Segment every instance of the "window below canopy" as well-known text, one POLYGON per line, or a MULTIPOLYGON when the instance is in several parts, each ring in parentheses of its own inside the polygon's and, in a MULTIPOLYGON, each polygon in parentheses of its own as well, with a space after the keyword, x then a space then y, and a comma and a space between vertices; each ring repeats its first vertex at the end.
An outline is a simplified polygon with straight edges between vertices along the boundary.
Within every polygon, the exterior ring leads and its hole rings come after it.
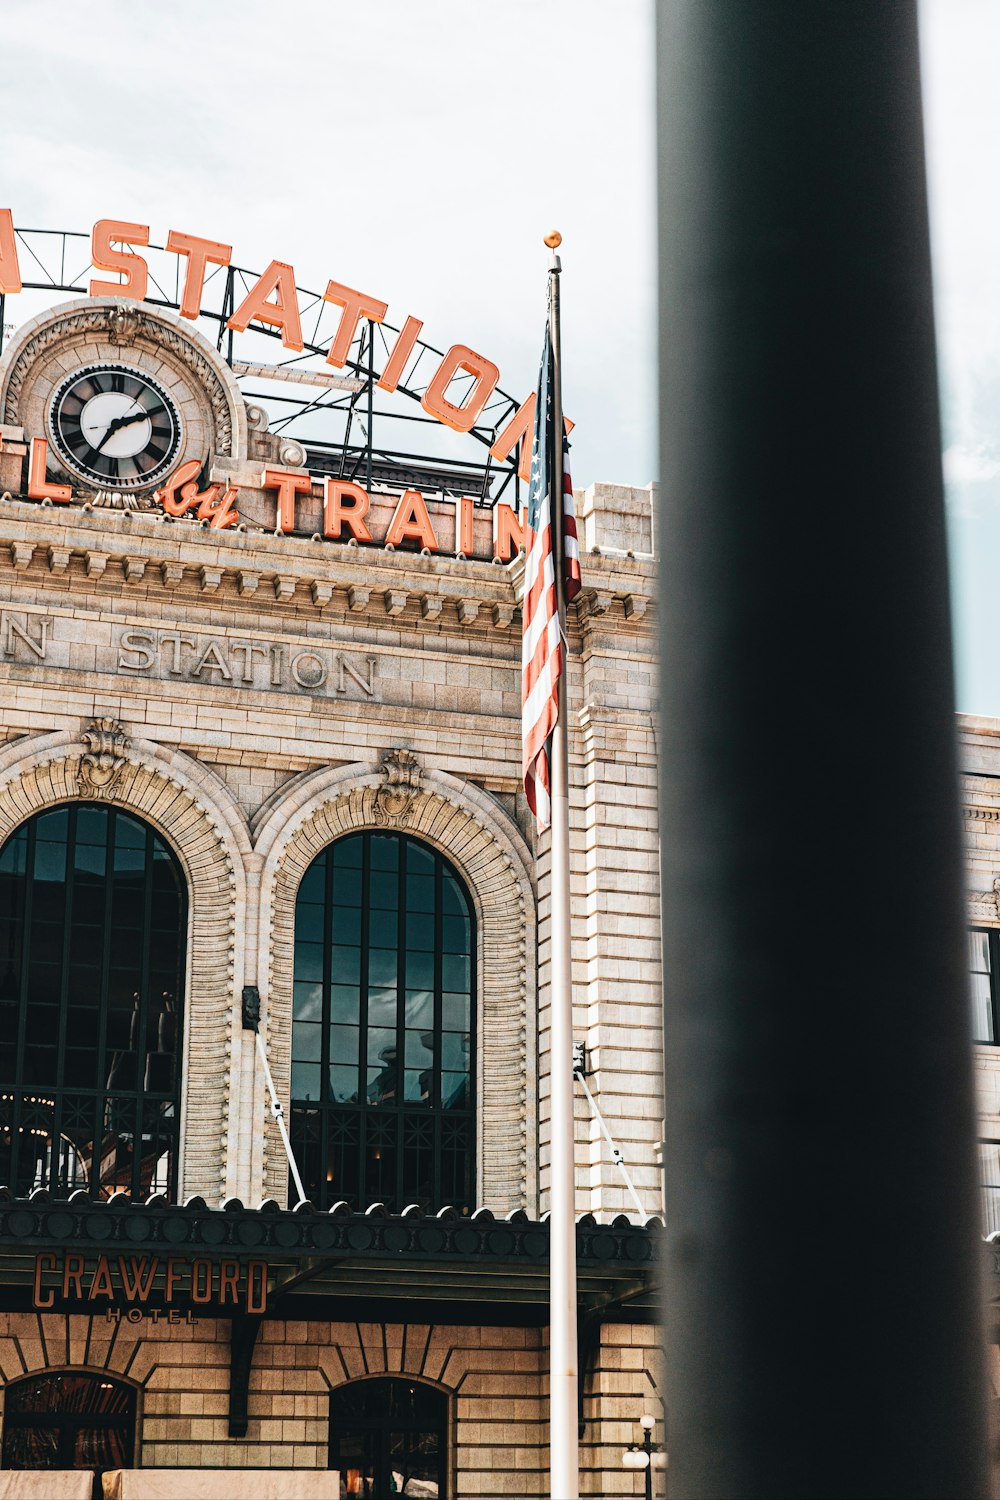
POLYGON ((446 1471, 448 1402, 444 1393, 430 1386, 400 1378, 380 1378, 352 1382, 331 1392, 330 1443, 330 1467, 339 1472, 342 1497, 364 1497, 368 1500, 391 1500, 400 1495, 426 1500, 443 1500, 447 1492, 446 1471))

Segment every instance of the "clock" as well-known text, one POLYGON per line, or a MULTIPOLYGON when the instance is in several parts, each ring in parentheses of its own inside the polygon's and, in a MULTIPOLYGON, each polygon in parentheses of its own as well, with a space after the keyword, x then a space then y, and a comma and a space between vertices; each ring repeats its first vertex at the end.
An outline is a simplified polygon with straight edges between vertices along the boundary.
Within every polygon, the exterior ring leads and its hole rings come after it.
POLYGON ((160 384, 144 372, 124 364, 100 363, 76 370, 62 381, 53 395, 48 414, 49 435, 62 464, 76 476, 106 489, 137 490, 153 486, 172 469, 181 444, 182 424, 176 405, 160 384))

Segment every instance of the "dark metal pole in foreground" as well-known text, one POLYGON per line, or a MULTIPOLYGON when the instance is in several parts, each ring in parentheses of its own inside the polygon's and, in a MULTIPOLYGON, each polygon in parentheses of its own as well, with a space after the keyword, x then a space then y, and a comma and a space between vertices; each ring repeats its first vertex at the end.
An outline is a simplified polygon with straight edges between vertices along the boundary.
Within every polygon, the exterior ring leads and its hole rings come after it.
POLYGON ((949 615, 915 9, 907 0, 671 0, 660 9, 663 674, 669 1272, 667 1331, 671 1497, 965 1497, 986 1495, 969 1026, 963 962, 949 615))

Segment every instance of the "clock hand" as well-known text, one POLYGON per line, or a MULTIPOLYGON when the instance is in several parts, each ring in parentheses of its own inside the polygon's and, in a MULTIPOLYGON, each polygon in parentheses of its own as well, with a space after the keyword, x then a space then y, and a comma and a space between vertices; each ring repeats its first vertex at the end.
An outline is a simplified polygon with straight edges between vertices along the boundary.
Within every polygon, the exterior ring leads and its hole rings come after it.
POLYGON ((116 418, 112 421, 101 440, 94 450, 100 453, 108 439, 120 429, 137 421, 145 419, 149 416, 148 412, 140 407, 136 412, 116 418))

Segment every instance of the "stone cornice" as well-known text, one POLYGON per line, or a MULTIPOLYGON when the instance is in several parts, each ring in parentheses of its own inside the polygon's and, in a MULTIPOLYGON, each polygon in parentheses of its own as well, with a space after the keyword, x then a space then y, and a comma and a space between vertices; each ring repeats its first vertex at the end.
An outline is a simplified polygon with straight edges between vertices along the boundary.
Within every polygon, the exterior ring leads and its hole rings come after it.
POLYGON ((283 606, 298 612, 331 608, 356 615, 396 618, 410 605, 421 620, 499 632, 521 627, 508 568, 442 556, 430 556, 256 532, 213 531, 185 521, 169 522, 157 513, 67 510, 11 499, 0 506, 0 573, 6 565, 23 575, 28 569, 118 583, 125 594, 140 580, 146 592, 184 593, 185 603, 213 606, 223 592, 280 615, 283 606))
MULTIPOLYGON (((502 564, 344 544, 257 531, 215 531, 187 521, 169 521, 158 512, 87 510, 9 499, 0 503, 0 574, 6 566, 23 576, 31 572, 119 584, 125 594, 140 583, 146 593, 182 594, 193 608, 203 598, 209 608, 223 595, 276 610, 347 612, 351 615, 394 620, 408 610, 421 624, 487 632, 519 632, 524 559, 502 564)), ((655 567, 647 560, 589 556, 584 559, 584 586, 574 610, 582 628, 629 629, 648 619, 655 567)))

